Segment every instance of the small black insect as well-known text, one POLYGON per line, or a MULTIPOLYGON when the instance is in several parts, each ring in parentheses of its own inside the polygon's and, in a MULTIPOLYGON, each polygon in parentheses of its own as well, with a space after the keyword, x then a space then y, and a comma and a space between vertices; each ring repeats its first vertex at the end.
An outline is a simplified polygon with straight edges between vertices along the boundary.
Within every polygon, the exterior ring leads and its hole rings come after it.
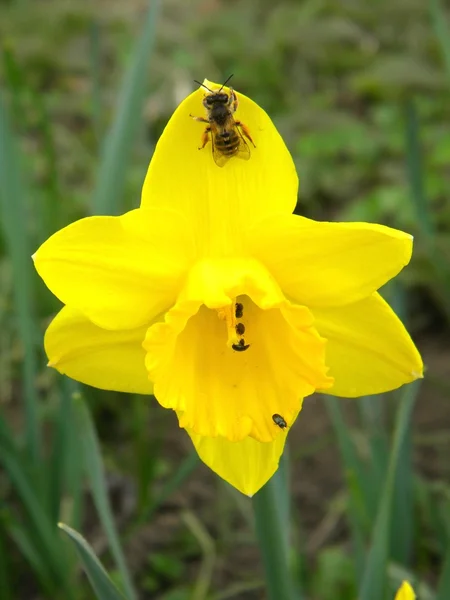
POLYGON ((235 329, 238 335, 243 335, 245 332, 245 327, 243 323, 237 323, 235 327, 235 329))
POLYGON ((288 426, 285 420, 281 415, 277 414, 273 414, 272 417, 273 420, 276 425, 282 429, 284 429, 288 427, 288 426))
POLYGON ((235 306, 235 315, 237 319, 239 319, 243 317, 243 308, 244 308, 242 303, 236 303, 235 306))
POLYGON ((232 344, 232 349, 239 352, 242 352, 248 349, 250 345, 251 344, 245 344, 245 340, 243 339, 244 338, 240 339, 238 344, 232 344))

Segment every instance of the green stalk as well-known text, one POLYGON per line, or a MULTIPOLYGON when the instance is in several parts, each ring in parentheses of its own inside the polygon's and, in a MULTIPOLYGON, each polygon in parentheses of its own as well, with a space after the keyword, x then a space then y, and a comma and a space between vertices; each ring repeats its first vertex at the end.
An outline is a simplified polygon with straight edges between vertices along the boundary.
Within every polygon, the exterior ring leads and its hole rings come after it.
POLYGON ((415 381, 404 388, 396 419, 394 438, 385 485, 383 491, 376 520, 373 528, 372 543, 367 558, 358 598, 362 600, 378 600, 384 597, 387 567, 389 559, 389 549, 391 532, 392 514, 396 478, 398 471, 399 459, 408 436, 412 413, 420 383, 415 381))
MULTIPOLYGON (((289 523, 286 519, 286 504, 283 499, 286 494, 286 479, 283 466, 282 465, 269 481, 253 498, 253 504, 256 532, 265 573, 268 600, 294 600, 293 586, 289 565, 289 550, 288 543, 289 523)), ((299 600, 298 593, 295 599, 299 600)))
POLYGON ((344 470, 344 474, 348 489, 348 506, 347 513, 352 536, 355 572, 359 581, 364 569, 364 552, 366 531, 370 518, 368 511, 370 500, 370 489, 367 474, 354 446, 350 431, 344 420, 339 398, 331 396, 324 396, 324 402, 335 432, 344 470))
POLYGON ((432 210, 426 197, 424 179, 424 168, 420 140, 420 129, 419 118, 415 104, 412 99, 407 99, 404 104, 406 167, 406 172, 410 187, 412 205, 415 211, 420 235, 428 255, 430 266, 439 285, 438 291, 441 299, 441 306, 450 322, 450 311, 447 300, 450 296, 450 274, 448 265, 436 244, 436 230, 432 215, 432 210))
POLYGON ((28 232, 26 228, 26 193, 19 149, 15 140, 6 104, 0 95, 0 214, 5 244, 8 249, 13 275, 14 306, 16 315, 17 330, 23 347, 23 370, 25 417, 25 438, 31 463, 38 471, 41 452, 41 435, 38 414, 38 398, 35 383, 37 373, 36 346, 37 333, 33 302, 33 274, 28 232))

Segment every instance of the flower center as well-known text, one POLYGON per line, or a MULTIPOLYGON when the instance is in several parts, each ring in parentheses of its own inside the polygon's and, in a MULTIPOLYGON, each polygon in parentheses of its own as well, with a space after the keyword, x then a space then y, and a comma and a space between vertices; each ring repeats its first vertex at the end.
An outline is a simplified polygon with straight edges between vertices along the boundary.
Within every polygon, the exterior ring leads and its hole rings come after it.
POLYGON ((295 419, 304 397, 331 385, 332 381, 326 374, 324 341, 314 328, 312 314, 306 307, 293 305, 285 299, 276 282, 263 266, 253 259, 225 258, 209 258, 198 262, 190 271, 175 306, 168 311, 163 322, 154 324, 148 329, 144 343, 147 370, 154 385, 154 395, 162 406, 176 410, 181 426, 198 435, 209 437, 220 436, 234 442, 249 436, 261 442, 271 442, 284 431, 273 419, 273 415, 279 415, 288 428, 295 419))
POLYGON ((233 304, 217 309, 218 318, 226 323, 227 331, 227 346, 231 349, 237 352, 242 352, 247 350, 250 346, 245 340, 244 335, 247 331, 244 322, 244 301, 242 297, 234 298, 233 304))
POLYGON ((328 388, 332 381, 326 375, 324 342, 313 328, 311 315, 308 309, 285 304, 279 307, 261 309, 249 294, 230 294, 229 304, 211 309, 204 305, 199 307, 189 304, 173 307, 163 322, 152 325, 147 332, 144 347, 146 351, 146 366, 154 386, 155 397, 163 406, 177 411, 180 425, 199 435, 210 437, 222 436, 234 442, 249 436, 262 442, 270 442, 294 421, 301 407, 302 399, 316 390, 328 388), (281 418, 280 423, 274 421, 273 414, 281 418))

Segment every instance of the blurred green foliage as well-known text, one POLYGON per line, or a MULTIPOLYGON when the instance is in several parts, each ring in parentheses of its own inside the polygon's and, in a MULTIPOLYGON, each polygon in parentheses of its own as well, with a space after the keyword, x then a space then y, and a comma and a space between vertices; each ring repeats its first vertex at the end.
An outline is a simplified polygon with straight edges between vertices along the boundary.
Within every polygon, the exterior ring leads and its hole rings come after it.
MULTIPOLYGON (((410 197, 405 162, 405 101, 414 99, 420 125, 420 142, 426 175, 425 192, 440 251, 450 260, 449 236, 450 220, 447 190, 450 142, 444 126, 450 116, 450 93, 443 54, 430 17, 430 6, 421 0, 381 0, 374 6, 354 0, 343 2, 320 0, 265 2, 201 0, 187 4, 167 0, 159 22, 156 49, 146 64, 149 86, 144 115, 128 169, 120 209, 136 207, 149 155, 175 105, 193 88, 192 79, 206 77, 219 81, 234 72, 234 86, 260 103, 274 119, 294 156, 301 180, 298 212, 316 218, 379 221, 417 234, 421 231, 410 197)), ((0 35, 3 40, 3 81, 7 84, 17 129, 22 133, 33 178, 36 223, 43 223, 38 241, 60 226, 91 211, 90 194, 98 172, 98 159, 104 134, 117 101, 117 90, 133 34, 138 30, 142 11, 139 2, 109 2, 107 11, 85 0, 72 4, 47 0, 37 3, 8 2, 1 12, 0 35)), ((429 274, 429 263, 418 238, 415 260, 406 277, 439 313, 446 312, 442 295, 429 274)))
MULTIPOLYGON (((198 459, 173 442, 170 418, 146 399, 83 389, 86 402, 74 399, 80 390, 45 368, 41 334, 58 305, 32 271, 29 255, 51 232, 91 212, 117 213, 138 206, 141 186, 152 150, 175 106, 194 88, 193 78, 221 81, 234 72, 234 87, 260 103, 275 121, 293 155, 300 177, 299 213, 313 218, 375 221, 404 229, 416 235, 414 262, 402 276, 403 295, 397 287, 386 291, 410 317, 414 333, 431 336, 436 328, 448 328, 450 316, 450 216, 449 184, 450 56, 449 18, 439 0, 380 0, 374 3, 351 0, 226 0, 165 0, 156 19, 157 4, 137 0, 64 3, 56 0, 12 0, 0 2, 0 201, 2 225, 0 232, 0 464, 0 586, 2 598, 63 598, 78 600, 91 597, 72 551, 55 526, 59 518, 94 539, 117 587, 98 565, 92 550, 73 530, 66 529, 97 592, 166 600, 260 598, 264 587, 255 551, 257 538, 270 563, 270 535, 281 531, 280 548, 289 547, 296 598, 347 600, 363 590, 365 599, 381 600, 386 579, 390 598, 403 577, 413 580, 422 600, 447 600, 450 596, 450 488, 443 472, 431 482, 415 467, 409 412, 419 391, 414 387, 381 400, 361 399, 351 429, 338 402, 328 399, 326 404, 342 459, 344 485, 337 500, 323 503, 325 525, 345 515, 347 526, 340 538, 311 554, 301 526, 302 512, 286 487, 276 501, 282 508, 274 527, 252 529, 250 502, 199 476, 184 505, 179 492, 198 465, 198 459), (168 511, 170 525, 156 527, 157 535, 169 535, 171 543, 160 547, 152 538, 151 553, 144 544, 161 509, 168 511), (239 558, 233 559, 238 544, 253 551, 253 561, 235 577, 239 558), (128 511, 114 504, 113 474, 119 479, 119 492, 133 504, 128 511), (390 424, 396 419, 403 433, 390 444, 390 424), (194 506, 201 497, 201 521, 182 507, 194 506), (90 411, 103 444, 103 459, 90 411), (220 568, 224 574, 217 584, 213 573, 220 568), (397 470, 396 484, 386 474, 397 470)), ((449 399, 449 377, 434 381, 449 399)), ((320 455, 320 443, 307 452, 320 455)))

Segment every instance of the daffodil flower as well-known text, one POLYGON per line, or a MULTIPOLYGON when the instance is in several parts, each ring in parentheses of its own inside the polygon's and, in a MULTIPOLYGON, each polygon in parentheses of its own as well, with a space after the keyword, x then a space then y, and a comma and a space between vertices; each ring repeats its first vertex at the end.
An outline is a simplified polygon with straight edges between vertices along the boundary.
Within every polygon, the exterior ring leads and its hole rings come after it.
MULTIPOLYGON (((422 376, 422 361, 405 328, 377 291, 410 261, 413 237, 406 233, 375 224, 318 222, 292 214, 297 200, 298 179, 291 156, 268 115, 257 105, 240 93, 236 117, 246 125, 254 141, 249 161, 232 157, 222 169, 213 160, 211 143, 198 150, 205 126, 188 115, 202 116, 205 89, 199 88, 180 104, 159 140, 144 183, 140 208, 118 217, 96 216, 82 219, 55 233, 34 255, 37 270, 49 288, 65 305, 46 331, 45 344, 50 366, 74 379, 102 389, 154 395, 162 406, 176 411, 180 426, 186 429, 201 459, 214 471, 244 493, 252 496, 275 472, 290 428, 301 410, 303 399, 318 390, 346 398, 389 391, 422 376)), ((204 81, 213 90, 220 86, 204 81)))
POLYGON ((397 593, 395 597, 395 600, 415 600, 416 596, 412 587, 407 581, 403 581, 403 582, 397 593))

